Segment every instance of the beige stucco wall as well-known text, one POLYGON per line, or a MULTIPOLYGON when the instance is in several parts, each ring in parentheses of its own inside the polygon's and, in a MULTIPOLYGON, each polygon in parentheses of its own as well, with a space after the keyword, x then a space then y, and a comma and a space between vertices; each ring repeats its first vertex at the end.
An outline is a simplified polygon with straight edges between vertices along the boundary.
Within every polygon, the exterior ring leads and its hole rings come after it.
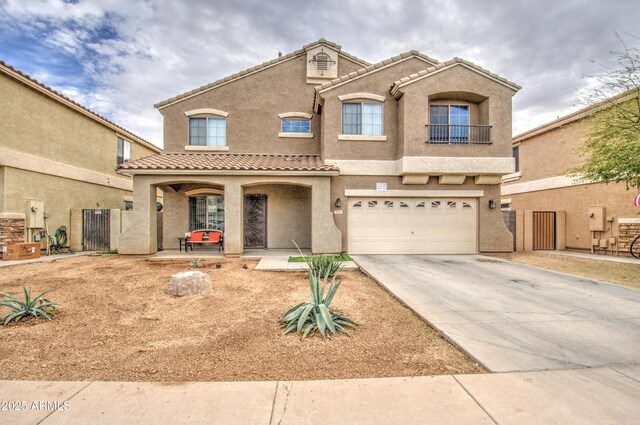
POLYGON ((480 252, 510 252, 512 248, 512 235, 505 226, 502 214, 499 208, 489 209, 488 205, 491 198, 499 203, 500 195, 499 185, 476 185, 472 177, 467 177, 463 185, 444 185, 438 184, 437 179, 432 179, 425 185, 403 185, 400 177, 380 176, 339 176, 332 178, 331 192, 332 210, 336 209, 333 204, 337 198, 341 198, 343 214, 334 215, 336 225, 342 234, 343 249, 348 251, 348 230, 347 226, 349 213, 345 195, 345 189, 360 189, 375 190, 377 182, 386 182, 388 190, 480 190, 484 191, 484 196, 478 199, 478 224, 479 230, 478 239, 480 252))
MULTIPOLYGON (((57 228, 63 225, 70 231, 71 227, 70 215, 73 208, 87 209, 96 208, 98 202, 101 208, 124 208, 124 197, 132 194, 126 191, 77 181, 18 169, 5 168, 5 181, 4 212, 20 213, 24 214, 26 210, 26 201, 32 199, 44 201, 44 209, 49 212, 48 224, 49 232, 53 234, 57 228)), ((74 240, 74 244, 79 245, 75 239, 83 235, 70 235, 74 240)))
MULTIPOLYGON (((286 185, 257 185, 244 188, 244 194, 262 194, 267 195, 267 249, 294 248, 293 239, 302 248, 311 248, 311 195, 309 187, 286 185)), ((164 249, 178 249, 178 238, 183 236, 188 230, 188 197, 184 191, 194 189, 198 185, 187 185, 176 192, 168 190, 164 192, 165 207, 163 221, 164 249)))
POLYGON ((583 159, 577 151, 583 144, 590 127, 589 120, 585 119, 560 127, 525 140, 519 146, 521 179, 506 184, 506 185, 525 182, 565 174, 568 168, 578 165, 583 159))
MULTIPOLYGON (((116 176, 117 136, 115 131, 64 105, 11 79, 0 73, 0 109, 3 115, 0 121, 0 147, 103 173, 116 176)), ((150 149, 137 143, 132 143, 131 159, 135 159, 155 153, 150 149)))
MULTIPOLYGON (((612 232, 605 235, 618 235, 618 218, 640 218, 640 208, 633 206, 633 199, 639 192, 635 190, 627 190, 624 184, 609 183, 611 184, 586 184, 513 194, 505 194, 502 198, 511 199, 511 210, 553 211, 566 210, 566 247, 570 249, 591 249, 591 233, 589 229, 588 208, 595 206, 606 207, 608 216, 614 217, 612 232)), ((504 188, 520 184, 564 175, 568 168, 580 164, 583 160, 578 150, 584 142, 590 128, 590 119, 586 118, 537 135, 523 141, 519 144, 520 166, 521 178, 503 184, 504 188)))
MULTIPOLYGON (((184 112, 204 108, 212 108, 229 113, 226 119, 227 130, 226 141, 230 153, 275 153, 318 154, 320 150, 319 145, 320 127, 319 116, 315 114, 311 121, 311 129, 314 139, 279 138, 281 121, 277 114, 288 112, 301 112, 313 114, 312 106, 314 93, 313 85, 306 83, 307 62, 305 54, 264 70, 203 93, 159 110, 164 115, 164 146, 166 152, 184 152, 189 138, 188 124, 189 119, 184 112)), ((339 76, 349 73, 363 67, 340 56, 338 63, 339 76)))
POLYGON ((267 195, 267 249, 295 248, 294 240, 300 248, 311 248, 311 191, 308 187, 285 185, 258 185, 246 187, 244 191, 245 195, 250 194, 262 194, 267 195))
POLYGON ((377 159, 382 160, 397 159, 398 121, 398 104, 396 100, 390 93, 390 88, 395 81, 432 66, 421 60, 412 57, 407 60, 397 64, 352 81, 321 94, 324 99, 322 108, 323 120, 323 147, 323 157, 327 159, 377 159), (383 111, 383 132, 387 137, 387 141, 354 141, 338 140, 338 136, 342 131, 342 103, 337 96, 353 93, 368 93, 385 96, 383 111))
POLYGON ((5 207, 4 209, 5 200, 4 202, 5 194, 4 196, 5 190, 4 175, 5 171, 5 167, 0 167, 0 212, 5 212, 5 207))
MULTIPOLYGON (((243 197, 245 189, 259 185, 271 185, 280 184, 306 187, 310 189, 311 233, 311 249, 315 252, 335 253, 341 251, 341 235, 335 225, 331 211, 330 180, 329 176, 311 176, 291 175, 287 176, 257 175, 224 175, 220 176, 206 175, 135 175, 134 180, 134 209, 124 224, 120 240, 120 252, 124 254, 147 254, 156 252, 156 213, 152 206, 151 195, 155 193, 156 187, 170 185, 198 185, 224 188, 225 208, 225 254, 230 255, 240 255, 244 250, 243 235, 243 197)), ((178 204, 179 199, 176 194, 166 191, 165 197, 164 228, 165 247, 177 248, 177 237, 184 234, 188 218, 178 210, 171 207, 176 205, 184 211, 185 207, 178 204)), ((186 198, 182 197, 182 202, 186 202, 186 198)))
POLYGON ((511 156, 512 108, 512 97, 515 93, 513 90, 482 75, 461 66, 456 66, 415 82, 402 88, 404 104, 403 137, 402 142, 404 155, 411 156, 456 156, 479 157, 506 157, 511 156), (470 106, 470 123, 491 125, 491 144, 447 145, 426 143, 428 135, 426 126, 429 122, 429 104, 465 104, 470 106), (430 101, 430 96, 438 99, 430 101))
POLYGON ((591 249, 591 233, 589 229, 589 221, 588 212, 590 207, 599 206, 607 208, 606 214, 614 218, 612 233, 607 232, 601 237, 607 237, 611 234, 618 236, 618 218, 640 218, 640 208, 633 206, 633 199, 639 192, 632 190, 626 190, 625 184, 616 184, 612 183, 608 185, 600 184, 584 185, 541 191, 509 195, 512 210, 552 211, 559 210, 566 211, 565 225, 566 231, 565 235, 566 247, 570 249, 591 249))

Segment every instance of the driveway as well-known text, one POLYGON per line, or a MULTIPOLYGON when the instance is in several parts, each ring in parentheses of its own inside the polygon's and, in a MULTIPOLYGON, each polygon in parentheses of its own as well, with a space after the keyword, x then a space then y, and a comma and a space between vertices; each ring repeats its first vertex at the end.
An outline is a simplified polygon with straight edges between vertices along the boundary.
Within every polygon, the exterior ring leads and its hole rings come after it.
POLYGON ((640 291, 616 285, 482 256, 383 255, 354 255, 354 259, 364 272, 376 280, 455 343, 490 370, 496 372, 578 368, 611 365, 640 364, 640 291))

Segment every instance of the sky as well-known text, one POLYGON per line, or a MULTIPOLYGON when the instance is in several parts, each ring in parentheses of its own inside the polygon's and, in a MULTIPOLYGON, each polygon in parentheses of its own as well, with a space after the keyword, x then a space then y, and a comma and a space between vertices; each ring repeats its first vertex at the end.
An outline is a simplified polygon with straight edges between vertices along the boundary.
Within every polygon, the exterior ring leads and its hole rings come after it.
POLYGON ((373 63, 413 49, 442 61, 457 57, 469 60, 522 86, 513 102, 513 133, 517 134, 583 107, 579 100, 595 85, 589 77, 614 64, 611 52, 622 49, 616 33, 631 47, 640 46, 640 7, 636 0, 544 0, 530 1, 468 0, 380 1, 332 0, 326 1, 202 0, 143 1, 131 0, 0 0, 0 59, 50 86, 155 144, 162 147, 162 117, 152 104, 276 57, 279 52, 290 52, 322 37, 342 45, 343 50, 373 63))

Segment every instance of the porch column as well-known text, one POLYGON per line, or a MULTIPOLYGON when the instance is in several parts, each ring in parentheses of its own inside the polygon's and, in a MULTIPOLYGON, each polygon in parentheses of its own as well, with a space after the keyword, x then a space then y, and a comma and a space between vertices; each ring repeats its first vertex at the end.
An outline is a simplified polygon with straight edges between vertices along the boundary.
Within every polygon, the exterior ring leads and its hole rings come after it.
POLYGON ((163 249, 179 249, 179 237, 184 237, 185 233, 189 231, 189 225, 188 220, 189 210, 188 198, 183 191, 176 192, 171 187, 163 188, 163 198, 164 202, 163 215, 163 249))
POLYGON ((157 198, 157 192, 156 187, 145 180, 143 176, 133 176, 133 210, 128 215, 123 214, 124 222, 123 231, 120 237, 119 249, 119 253, 124 254, 152 254, 157 252, 157 210, 156 206, 157 198))
POLYGON ((312 253, 340 253, 342 250, 342 238, 340 230, 336 227, 331 209, 330 178, 319 178, 312 184, 312 203, 311 207, 312 213, 312 253))
POLYGON ((233 181, 225 183, 224 190, 224 247, 225 255, 230 256, 238 256, 242 254, 244 249, 243 226, 243 189, 241 184, 233 181))

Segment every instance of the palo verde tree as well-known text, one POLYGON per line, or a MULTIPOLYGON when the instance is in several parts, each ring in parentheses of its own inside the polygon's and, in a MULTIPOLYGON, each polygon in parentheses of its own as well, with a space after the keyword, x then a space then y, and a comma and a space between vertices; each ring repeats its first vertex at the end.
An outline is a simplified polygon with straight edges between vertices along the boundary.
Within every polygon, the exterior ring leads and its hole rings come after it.
MULTIPOLYGON (((622 46, 622 50, 610 52, 615 59, 612 66, 603 65, 603 73, 589 76, 595 83, 596 88, 591 90, 585 100, 588 105, 593 107, 590 119, 592 126, 580 151, 585 159, 581 165, 568 170, 568 174, 576 179, 585 181, 616 182, 624 182, 628 188, 640 188, 640 50, 636 47, 629 47, 622 37, 616 34, 622 46)), ((629 35, 635 42, 640 39, 629 35)))

